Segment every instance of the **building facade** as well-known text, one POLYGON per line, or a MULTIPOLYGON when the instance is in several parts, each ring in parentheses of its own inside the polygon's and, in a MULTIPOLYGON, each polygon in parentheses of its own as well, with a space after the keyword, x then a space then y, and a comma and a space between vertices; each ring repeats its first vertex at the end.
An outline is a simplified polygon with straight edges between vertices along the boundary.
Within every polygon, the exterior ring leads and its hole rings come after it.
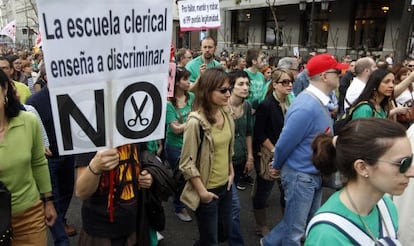
MULTIPOLYGON (((0 0, 0 23, 1 29, 10 22, 16 19, 16 45, 26 47, 32 47, 38 31, 38 18, 36 8, 36 0, 0 0)), ((11 42, 10 38, 4 37, 0 39, 5 42, 11 42)))
MULTIPOLYGON (((400 22, 402 11, 412 11, 403 8, 405 0, 258 0, 241 0, 236 5, 236 0, 220 0, 221 14, 221 28, 217 30, 208 30, 209 34, 217 38, 218 42, 218 51, 225 50, 232 52, 242 52, 251 47, 261 48, 274 55, 279 56, 293 55, 295 50, 299 51, 301 55, 305 55, 311 51, 328 52, 339 57, 348 54, 355 59, 363 55, 387 55, 396 49, 396 41, 400 28, 411 28, 413 27, 403 27, 400 22), (274 30, 276 25, 270 5, 272 7, 277 18, 278 33, 274 30)), ((180 33, 178 19, 175 17, 174 26, 177 35, 173 39, 178 47, 199 48, 199 32, 185 33, 180 33)), ((411 35, 407 49, 407 53, 412 54, 414 45, 412 41, 414 35, 410 31, 411 35)))

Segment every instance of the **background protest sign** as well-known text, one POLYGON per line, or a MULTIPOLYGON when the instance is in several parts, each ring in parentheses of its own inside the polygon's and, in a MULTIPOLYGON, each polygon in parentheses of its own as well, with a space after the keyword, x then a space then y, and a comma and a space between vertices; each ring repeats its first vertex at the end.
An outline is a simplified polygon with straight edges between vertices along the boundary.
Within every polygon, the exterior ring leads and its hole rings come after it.
POLYGON ((59 154, 71 154, 94 151, 99 149, 158 139, 164 137, 166 99, 171 38, 172 32, 172 5, 162 0, 144 1, 122 0, 86 0, 37 0, 42 33, 44 54, 48 80, 48 84, 59 150, 59 154))
POLYGON ((183 0, 178 2, 178 7, 180 27, 180 32, 198 30, 215 29, 221 27, 220 17, 220 13, 219 0, 183 0))

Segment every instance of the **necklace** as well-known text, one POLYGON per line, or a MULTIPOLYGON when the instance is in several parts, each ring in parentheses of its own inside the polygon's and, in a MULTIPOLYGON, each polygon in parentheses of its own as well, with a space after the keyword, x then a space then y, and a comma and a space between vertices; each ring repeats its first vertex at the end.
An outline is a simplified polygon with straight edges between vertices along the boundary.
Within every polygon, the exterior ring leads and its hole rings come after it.
MULTIPOLYGON (((348 199, 351 204, 351 205, 355 211, 356 211, 358 216, 364 227, 364 228, 371 238, 374 241, 375 245, 380 245, 378 241, 371 231, 366 223, 361 216, 359 211, 356 206, 349 193, 348 188, 345 188, 345 192, 348 199)), ((380 213, 380 211, 377 212, 380 213)), ((381 218, 382 220, 382 215, 381 218)))
POLYGON ((230 107, 231 115, 232 115, 234 119, 240 118, 242 116, 243 112, 243 102, 236 106, 233 104, 231 98, 230 100, 230 107))

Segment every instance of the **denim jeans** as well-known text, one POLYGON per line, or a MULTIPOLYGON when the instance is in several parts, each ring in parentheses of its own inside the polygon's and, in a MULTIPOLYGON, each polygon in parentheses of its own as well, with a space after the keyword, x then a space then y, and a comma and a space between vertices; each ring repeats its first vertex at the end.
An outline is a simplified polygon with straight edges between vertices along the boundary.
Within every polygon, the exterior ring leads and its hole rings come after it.
POLYGON ((243 246, 244 244, 243 237, 241 232, 240 221, 240 213, 241 207, 240 200, 237 188, 236 187, 237 184, 233 184, 231 189, 232 193, 232 230, 231 234, 229 238, 229 245, 232 246, 243 246))
POLYGON ((54 198, 54 205, 58 216, 54 225, 50 229, 54 239, 55 246, 69 246, 69 239, 64 229, 65 221, 65 216, 69 206, 73 194, 74 188, 74 156, 63 156, 65 157, 52 158, 48 158, 48 162, 51 180, 52 187, 52 191, 54 198))
POLYGON ((287 246, 301 246, 301 239, 305 231, 307 223, 320 206, 321 202, 322 194, 321 179, 320 175, 315 175, 299 172, 290 168, 286 165, 283 165, 281 172, 281 178, 282 184, 285 190, 285 194, 286 206, 284 216, 281 222, 272 229, 270 233, 263 238, 263 245, 268 246, 276 246, 280 245, 287 246))
MULTIPOLYGON (((170 145, 167 142, 165 145, 165 150, 166 158, 169 163, 172 170, 174 171, 178 169, 178 163, 177 163, 180 157, 181 153, 181 148, 170 145)), ((174 197, 173 202, 174 208, 174 212, 177 213, 181 212, 185 207, 185 206, 180 200, 180 194, 176 194, 174 197)), ((186 183, 182 183, 177 185, 182 186, 186 183)))
POLYGON ((223 233, 225 237, 229 237, 232 231, 232 191, 227 191, 227 184, 216 188, 207 190, 215 194, 220 198, 214 199, 208 203, 201 203, 197 209, 195 215, 196 213, 198 227, 200 238, 194 245, 201 246, 218 246, 219 240, 223 242, 226 238, 219 237, 219 233, 223 233))

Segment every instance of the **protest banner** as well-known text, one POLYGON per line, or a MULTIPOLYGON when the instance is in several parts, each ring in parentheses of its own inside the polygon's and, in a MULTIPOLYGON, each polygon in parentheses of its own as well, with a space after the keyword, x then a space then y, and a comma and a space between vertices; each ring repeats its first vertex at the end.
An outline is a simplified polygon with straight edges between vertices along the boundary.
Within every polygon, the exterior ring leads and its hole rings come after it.
POLYGON ((177 2, 178 6, 180 29, 181 32, 198 30, 215 29, 220 28, 221 24, 220 19, 220 13, 219 0, 182 0, 177 2))
POLYGON ((94 151, 105 148, 119 146, 124 144, 148 141, 163 138, 164 134, 169 60, 172 29, 172 5, 162 0, 145 1, 123 0, 91 0, 87 1, 79 0, 37 0, 45 63, 48 76, 48 84, 59 152, 61 154, 73 154, 94 151))

